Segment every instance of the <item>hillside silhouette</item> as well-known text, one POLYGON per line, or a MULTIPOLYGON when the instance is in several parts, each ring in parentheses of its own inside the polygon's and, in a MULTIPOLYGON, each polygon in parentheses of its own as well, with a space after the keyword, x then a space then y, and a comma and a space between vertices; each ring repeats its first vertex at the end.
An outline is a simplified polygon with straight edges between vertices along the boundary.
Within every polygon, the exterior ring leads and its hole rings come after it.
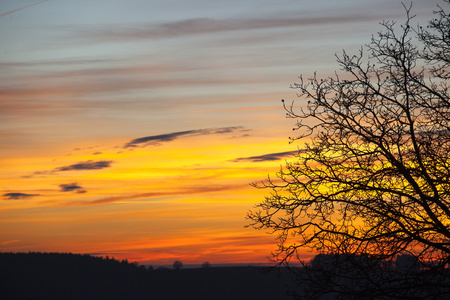
POLYGON ((0 253, 0 299, 23 299, 27 300, 52 299, 151 299, 279 299, 291 299, 287 294, 288 287, 295 286, 294 277, 287 270, 279 269, 268 272, 264 267, 213 267, 193 269, 148 269, 144 266, 108 258, 95 257, 89 255, 54 253, 0 253))

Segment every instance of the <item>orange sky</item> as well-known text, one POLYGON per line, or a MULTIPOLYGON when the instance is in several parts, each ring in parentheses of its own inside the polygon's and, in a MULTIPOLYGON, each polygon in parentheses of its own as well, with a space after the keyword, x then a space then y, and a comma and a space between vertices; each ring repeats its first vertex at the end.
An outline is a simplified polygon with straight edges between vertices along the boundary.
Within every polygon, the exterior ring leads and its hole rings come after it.
MULTIPOLYGON (((265 1, 249 0, 214 2, 201 0, 133 1, 6 0, 0 7, 0 202, 0 251, 33 251, 90 253, 156 265, 164 265, 180 259, 184 264, 264 263, 277 246, 273 236, 246 227, 245 214, 268 193, 249 186, 275 172, 302 144, 288 144, 296 120, 286 119, 280 99, 296 100, 296 93, 288 87, 300 74, 311 75, 316 69, 322 77, 339 70, 334 55, 344 49, 354 53, 380 28, 378 22, 384 19, 403 20, 401 0, 344 1, 265 1)), ((429 19, 437 1, 414 1, 413 6, 417 22, 429 19)))
MULTIPOLYGON (((277 171, 282 161, 253 157, 260 154, 295 151, 295 147, 285 141, 277 142, 249 136, 249 131, 242 128, 208 130, 180 137, 172 141, 160 142, 138 147, 124 148, 128 140, 119 145, 88 146, 66 152, 59 148, 53 153, 38 153, 28 158, 19 157, 1 161, 5 167, 0 174, 1 185, 9 187, 3 191, 1 214, 2 241, 0 245, 2 251, 55 251, 103 254, 151 264, 170 264, 172 260, 180 259, 186 263, 200 263, 205 260, 220 263, 265 262, 266 258, 275 247, 273 237, 246 227, 245 213, 263 197, 264 193, 249 186, 250 182, 255 181, 277 171), (231 132, 216 134, 227 129, 231 132)), ((280 154, 280 158, 289 156, 280 154)))

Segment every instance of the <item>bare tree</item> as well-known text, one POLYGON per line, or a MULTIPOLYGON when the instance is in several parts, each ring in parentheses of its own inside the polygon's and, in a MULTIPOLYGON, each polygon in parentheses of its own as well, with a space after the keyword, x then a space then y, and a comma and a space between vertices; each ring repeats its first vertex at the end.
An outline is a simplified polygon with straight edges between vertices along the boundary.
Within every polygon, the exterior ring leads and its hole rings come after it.
MULTIPOLYGON (((271 193, 247 215, 251 226, 277 234, 279 248, 272 258, 281 265, 289 265, 306 248, 320 253, 370 257, 384 263, 395 260, 399 254, 413 255, 420 264, 422 269, 444 270, 450 262, 450 16, 438 5, 434 18, 425 28, 412 26, 411 7, 405 7, 407 19, 400 27, 393 21, 382 21, 383 30, 372 37, 371 42, 353 56, 344 51, 337 59, 343 73, 323 80, 314 75, 306 80, 300 75, 300 81, 292 86, 298 93, 302 103, 298 106, 282 102, 288 117, 298 120, 295 128, 299 133, 292 141, 305 139, 293 163, 288 161, 276 176, 254 186, 271 189, 271 193)), ((378 282, 369 278, 375 290, 378 282)))

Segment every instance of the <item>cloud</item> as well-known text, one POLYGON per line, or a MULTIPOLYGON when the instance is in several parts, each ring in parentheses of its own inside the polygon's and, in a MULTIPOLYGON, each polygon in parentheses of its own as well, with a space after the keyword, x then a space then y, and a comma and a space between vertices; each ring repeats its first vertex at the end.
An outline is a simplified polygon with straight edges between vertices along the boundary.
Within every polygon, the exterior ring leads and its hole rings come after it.
POLYGON ((3 194, 3 197, 7 200, 20 200, 30 198, 35 196, 39 196, 39 194, 31 194, 16 192, 10 192, 12 193, 7 193, 3 194))
POLYGON ((232 162, 237 162, 248 161, 255 162, 274 161, 279 160, 283 158, 283 157, 292 156, 299 153, 299 149, 294 151, 280 152, 276 153, 272 153, 256 156, 247 157, 243 157, 232 160, 232 162))
POLYGON ((81 170, 95 170, 107 168, 111 165, 112 161, 96 161, 88 160, 90 161, 82 162, 66 166, 56 168, 54 171, 62 171, 81 170))
POLYGON ((89 65, 103 63, 110 64, 118 61, 117 59, 111 60, 112 59, 98 58, 93 59, 87 58, 67 58, 63 59, 52 59, 35 61, 29 60, 31 61, 23 61, 25 60, 16 61, 0 62, 0 68, 9 68, 7 67, 18 68, 23 67, 23 68, 46 67, 55 67, 53 66, 60 67, 58 66, 68 67, 84 65, 89 65))
POLYGON ((111 163, 114 161, 104 161, 106 160, 97 161, 87 160, 89 161, 82 162, 60 167, 58 167, 52 170, 37 171, 32 174, 33 175, 22 176, 22 178, 30 178, 36 175, 54 174, 54 173, 66 171, 92 170, 97 170, 111 167, 111 163))
POLYGON ((193 36, 204 34, 212 34, 224 32, 254 30, 264 29, 291 28, 316 25, 363 22, 370 20, 378 20, 379 16, 359 12, 357 13, 347 13, 339 15, 309 16, 303 16, 301 17, 297 14, 284 15, 283 17, 253 17, 223 19, 201 18, 196 18, 157 24, 149 24, 145 26, 112 27, 98 28, 94 31, 89 28, 78 28, 77 32, 79 36, 89 38, 96 42, 103 41, 133 40, 142 39, 158 39, 193 36))
POLYGON ((214 193, 228 190, 233 189, 238 189, 244 187, 248 187, 248 184, 243 184, 241 185, 235 185, 231 186, 227 185, 205 186, 197 186, 185 187, 178 190, 171 191, 157 192, 152 192, 119 196, 102 198, 96 200, 90 201, 76 201, 69 204, 71 205, 91 205, 112 203, 116 202, 132 200, 136 200, 148 198, 154 198, 169 197, 190 195, 197 194, 214 193))
POLYGON ((195 136, 217 134, 224 134, 233 132, 238 131, 243 131, 243 126, 238 126, 236 127, 229 127, 206 129, 192 130, 186 131, 174 132, 166 134, 156 135, 143 137, 134 139, 124 145, 124 148, 135 147, 140 145, 144 147, 148 145, 157 145, 163 142, 169 142, 177 139, 184 136, 195 136))
MULTIPOLYGON (((211 76, 206 73, 215 68, 212 66, 206 66, 199 64, 195 66, 179 67, 178 70, 162 69, 160 73, 150 67, 141 71, 144 75, 139 80, 135 79, 136 73, 132 73, 132 68, 110 68, 82 69, 74 71, 50 71, 45 74, 29 74, 22 76, 11 75, 7 80, 11 83, 0 90, 0 111, 7 113, 20 113, 24 110, 30 110, 34 115, 36 110, 46 111, 51 110, 59 110, 63 111, 69 107, 81 109, 103 108, 104 102, 93 99, 85 103, 57 104, 50 102, 48 98, 58 97, 69 98, 84 95, 101 94, 105 93, 109 94, 121 91, 136 90, 151 90, 166 89, 174 86, 174 78, 180 74, 180 69, 197 72, 195 75, 182 78, 176 80, 177 86, 219 86, 240 84, 252 84, 273 81, 273 79, 247 76, 243 74, 237 73, 232 76, 211 76), (62 83, 56 86, 50 80, 58 80, 62 78, 75 77, 92 78, 88 83, 80 84, 78 80, 73 80, 67 83, 62 83), (30 82, 37 80, 43 83, 37 86, 27 85, 17 86, 16 82, 25 81, 30 82), (161 76, 161 73, 166 74, 170 77, 161 76), (118 81, 119 76, 122 80, 118 81)), ((115 106, 119 105, 123 110, 123 102, 111 101, 110 105, 115 106)))
POLYGON ((41 1, 27 5, 23 7, 10 11, 6 12, 0 14, 0 17, 7 16, 5 15, 11 14, 16 12, 30 7, 47 1, 49 0, 44 0, 42 1, 41 1))
POLYGON ((86 189, 85 191, 84 188, 80 186, 75 182, 76 183, 64 184, 59 185, 60 189, 61 187, 61 192, 71 192, 82 193, 86 193, 86 189))
POLYGON ((6 245, 16 243, 20 241, 21 240, 7 240, 9 241, 4 241, 0 243, 0 245, 6 245))

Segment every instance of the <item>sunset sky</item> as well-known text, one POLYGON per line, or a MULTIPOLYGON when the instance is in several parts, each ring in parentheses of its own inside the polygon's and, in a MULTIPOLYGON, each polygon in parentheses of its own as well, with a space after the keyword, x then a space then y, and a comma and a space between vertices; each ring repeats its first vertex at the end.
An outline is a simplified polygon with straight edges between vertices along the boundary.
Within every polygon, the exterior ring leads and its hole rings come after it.
MULTIPOLYGON (((249 185, 277 172, 286 159, 291 160, 300 143, 288 144, 296 120, 286 118, 280 100, 297 100, 296 91, 289 88, 300 74, 328 76, 339 70, 334 55, 344 49, 354 54, 381 28, 379 21, 391 19, 403 22, 405 14, 400 0, 282 0, 278 1, 248 0, 209 1, 205 0, 51 0, 45 1, 1 0, 0 9, 0 251, 26 252, 31 251, 86 253, 126 259, 144 264, 164 265, 180 259, 184 264, 264 263, 277 246, 273 236, 246 226, 245 214, 269 192, 255 189, 249 185)), ((414 0, 413 4, 414 22, 426 25, 439 0, 414 0)))

